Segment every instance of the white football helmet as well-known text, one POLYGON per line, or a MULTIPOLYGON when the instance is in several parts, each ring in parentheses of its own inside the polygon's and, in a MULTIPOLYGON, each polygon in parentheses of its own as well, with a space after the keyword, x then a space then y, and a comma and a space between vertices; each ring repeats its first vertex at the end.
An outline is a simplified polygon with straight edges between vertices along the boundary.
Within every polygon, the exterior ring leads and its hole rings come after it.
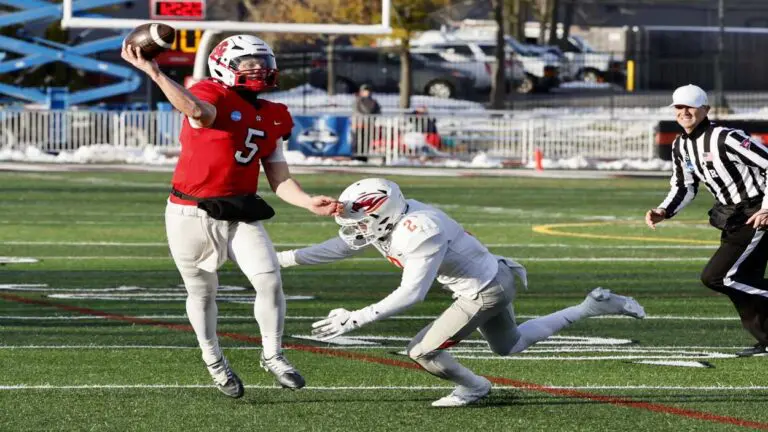
POLYGON ((208 60, 208 64, 211 77, 220 81, 228 87, 244 88, 254 91, 259 91, 277 86, 278 71, 273 50, 267 43, 257 37, 249 35, 236 35, 225 39, 212 50, 208 60), (245 64, 247 68, 240 69, 240 64, 245 64))
POLYGON ((380 178, 368 178, 356 182, 345 189, 338 199, 344 207, 341 215, 336 216, 335 220, 340 225, 339 236, 353 249, 359 249, 387 236, 394 228, 399 219, 405 214, 408 206, 404 197, 396 183, 380 178))

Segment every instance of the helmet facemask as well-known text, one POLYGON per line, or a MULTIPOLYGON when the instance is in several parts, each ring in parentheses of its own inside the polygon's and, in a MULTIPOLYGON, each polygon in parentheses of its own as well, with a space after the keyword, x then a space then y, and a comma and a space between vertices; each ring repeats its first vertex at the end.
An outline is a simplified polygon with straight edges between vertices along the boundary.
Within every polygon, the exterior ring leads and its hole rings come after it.
POLYGON ((359 220, 353 219, 346 219, 337 215, 336 222, 341 226, 339 230, 339 235, 351 248, 356 250, 364 247, 377 241, 385 238, 390 234, 399 218, 393 219, 387 217, 382 219, 383 223, 378 221, 378 215, 368 215, 359 220))
POLYGON ((278 72, 274 56, 258 54, 259 55, 246 55, 234 58, 230 61, 229 68, 234 71, 234 87, 246 89, 252 91, 261 91, 268 88, 272 88, 277 86, 277 80, 278 72))
POLYGON ((356 250, 387 237, 393 230, 400 219, 407 210, 407 204, 396 184, 383 179, 366 179, 351 186, 344 191, 339 200, 344 204, 344 209, 341 215, 335 217, 336 221, 340 226, 339 235, 349 247, 356 250))
POLYGON ((369 216, 360 220, 344 219, 340 217, 336 217, 336 222, 340 225, 339 236, 354 250, 360 249, 378 240, 380 238, 370 228, 373 224, 372 218, 369 216))

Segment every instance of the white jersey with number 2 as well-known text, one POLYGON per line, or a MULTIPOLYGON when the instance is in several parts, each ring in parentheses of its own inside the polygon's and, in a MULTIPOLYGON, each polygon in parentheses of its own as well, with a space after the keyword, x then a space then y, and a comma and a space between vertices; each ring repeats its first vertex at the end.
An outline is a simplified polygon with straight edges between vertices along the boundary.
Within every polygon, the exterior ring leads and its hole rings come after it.
MULTIPOLYGON (((407 212, 399 221, 389 236, 372 244, 390 262, 403 270, 400 286, 383 300, 364 309, 372 318, 381 319, 395 314, 424 298, 435 279, 455 295, 473 298, 496 277, 500 259, 514 269, 526 284, 526 272, 522 266, 511 260, 494 255, 479 241, 464 230, 460 224, 439 209, 409 198, 407 212)), ((280 252, 277 257, 283 267, 328 263, 349 257, 362 251, 351 249, 339 236, 319 244, 292 251, 280 252)))

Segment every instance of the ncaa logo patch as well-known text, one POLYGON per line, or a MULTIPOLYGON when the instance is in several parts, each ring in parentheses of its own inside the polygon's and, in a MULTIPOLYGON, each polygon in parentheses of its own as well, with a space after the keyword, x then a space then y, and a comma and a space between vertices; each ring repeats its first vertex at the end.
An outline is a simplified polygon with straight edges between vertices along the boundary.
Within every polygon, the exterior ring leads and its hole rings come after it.
POLYGON ((240 111, 233 111, 230 116, 232 121, 240 121, 242 117, 242 115, 240 111))

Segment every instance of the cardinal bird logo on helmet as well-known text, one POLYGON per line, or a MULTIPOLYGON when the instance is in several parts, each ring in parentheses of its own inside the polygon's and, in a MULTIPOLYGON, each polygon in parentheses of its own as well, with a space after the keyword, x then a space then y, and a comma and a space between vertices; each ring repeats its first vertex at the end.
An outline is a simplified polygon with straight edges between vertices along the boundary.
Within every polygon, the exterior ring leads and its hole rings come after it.
POLYGON ((353 202, 351 209, 354 212, 364 211, 367 214, 371 214, 381 207, 388 199, 386 192, 378 191, 377 192, 369 193, 362 195, 353 202))
POLYGON ((224 54, 225 53, 228 46, 229 45, 227 40, 224 40, 214 48, 214 49, 211 53, 211 57, 215 59, 216 60, 220 59, 224 54))

